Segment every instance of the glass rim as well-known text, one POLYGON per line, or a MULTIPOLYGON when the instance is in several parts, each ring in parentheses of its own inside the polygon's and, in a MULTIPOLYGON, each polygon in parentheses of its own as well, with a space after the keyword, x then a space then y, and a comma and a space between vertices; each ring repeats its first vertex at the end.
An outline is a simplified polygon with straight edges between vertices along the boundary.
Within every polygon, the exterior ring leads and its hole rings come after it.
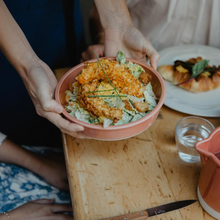
POLYGON ((183 140, 183 139, 177 132, 177 130, 179 123, 185 119, 198 119, 204 121, 209 124, 212 128, 213 130, 210 131, 210 135, 211 133, 215 128, 215 127, 211 122, 204 118, 195 116, 188 116, 186 117, 185 117, 179 120, 176 125, 175 128, 175 133, 178 137, 178 138, 184 141, 184 142, 188 142, 185 140, 183 140))

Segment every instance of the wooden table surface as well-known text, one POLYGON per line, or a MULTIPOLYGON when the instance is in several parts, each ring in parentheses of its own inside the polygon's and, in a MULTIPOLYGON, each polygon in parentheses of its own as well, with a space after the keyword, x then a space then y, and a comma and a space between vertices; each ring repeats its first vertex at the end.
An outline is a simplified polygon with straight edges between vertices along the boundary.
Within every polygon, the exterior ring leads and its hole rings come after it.
MULTIPOLYGON (((181 161, 179 157, 176 149, 174 132, 176 123, 182 118, 188 115, 173 110, 165 106, 163 106, 158 117, 151 127, 141 134, 126 140, 109 142, 90 140, 79 140, 63 134, 63 142, 64 148, 74 215, 74 220, 92 220, 101 219, 144 210, 148 208, 180 200, 197 199, 197 186, 201 168, 201 164, 187 164, 181 161)), ((209 220, 214 219, 201 208, 199 201, 189 206, 178 210, 149 218, 155 220, 209 220)), ((220 125, 220 118, 206 118, 216 127, 220 125)), ((60 69, 55 71, 58 80, 68 70, 60 69)))

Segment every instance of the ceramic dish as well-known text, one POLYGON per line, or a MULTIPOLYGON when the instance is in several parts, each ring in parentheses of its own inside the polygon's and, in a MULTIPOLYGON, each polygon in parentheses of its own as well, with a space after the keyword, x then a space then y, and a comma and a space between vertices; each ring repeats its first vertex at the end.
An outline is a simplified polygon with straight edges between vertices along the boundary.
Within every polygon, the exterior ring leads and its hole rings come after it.
MULTIPOLYGON (((70 121, 78 124, 84 127, 84 131, 79 133, 83 135, 94 139, 101 140, 109 141, 120 140, 128 138, 136 135, 142 132, 151 126, 157 117, 158 113, 164 102, 165 98, 165 86, 164 81, 158 72, 149 66, 145 63, 131 59, 126 59, 141 66, 153 77, 151 82, 153 90, 158 102, 156 106, 149 114, 138 120, 127 124, 114 126, 110 126, 105 128, 101 125, 96 125, 87 123, 79 120, 70 115, 66 110, 63 110, 63 116, 70 121)), ((55 94, 55 98, 57 102, 64 106, 66 105, 65 96, 65 91, 67 90, 69 83, 73 83, 76 77, 81 71, 85 64, 82 63, 69 70, 61 79, 58 84, 56 90, 55 94)), ((94 59, 87 62, 93 62, 98 61, 94 59)), ((115 58, 111 58, 105 57, 106 58, 115 60, 115 58)))
MULTIPOLYGON (((193 115, 209 117, 220 117, 220 101, 219 96, 220 92, 220 88, 211 91, 199 93, 195 94, 178 87, 167 81, 165 81, 167 92, 166 98, 164 104, 169 107, 175 110, 185 113, 193 115)), ((175 60, 182 60, 184 61, 190 58, 201 56, 204 59, 210 60, 210 65, 214 65, 219 66, 220 64, 220 49, 208 46, 200 45, 183 45, 167 48, 159 52, 161 57, 159 61, 158 66, 167 64, 172 66, 175 60)))
POLYGON ((198 198, 201 205, 204 209, 207 212, 216 219, 220 219, 220 190, 219 186, 220 176, 220 148, 219 144, 220 140, 220 127, 217 127, 209 136, 209 137, 203 140, 196 143, 195 148, 199 153, 201 157, 202 167, 200 174, 199 182, 197 190, 198 198))

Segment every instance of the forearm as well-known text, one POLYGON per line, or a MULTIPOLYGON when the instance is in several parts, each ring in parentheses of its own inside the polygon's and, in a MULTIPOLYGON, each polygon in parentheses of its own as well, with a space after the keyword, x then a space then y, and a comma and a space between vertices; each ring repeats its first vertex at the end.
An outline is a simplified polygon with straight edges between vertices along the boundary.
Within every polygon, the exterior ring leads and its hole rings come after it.
POLYGON ((30 170, 31 171, 35 173, 38 173, 41 163, 38 159, 35 154, 14 143, 7 138, 4 141, 0 147, 0 162, 8 163, 20 166, 30 170))
POLYGON ((28 68, 32 65, 32 63, 37 61, 39 59, 38 58, 32 49, 25 36, 20 28, 10 13, 3 1, 4 0, 0 0, 0 48, 7 58, 15 68, 21 76, 23 78, 24 78, 28 68))
POLYGON ((0 214, 0 220, 8 220, 8 218, 5 214, 1 213, 0 214))
POLYGON ((126 0, 104 0, 106 1, 100 0, 94 0, 100 17, 101 23, 104 29, 106 29, 110 27, 119 27, 122 25, 131 25, 132 23, 129 12, 127 7, 126 0))

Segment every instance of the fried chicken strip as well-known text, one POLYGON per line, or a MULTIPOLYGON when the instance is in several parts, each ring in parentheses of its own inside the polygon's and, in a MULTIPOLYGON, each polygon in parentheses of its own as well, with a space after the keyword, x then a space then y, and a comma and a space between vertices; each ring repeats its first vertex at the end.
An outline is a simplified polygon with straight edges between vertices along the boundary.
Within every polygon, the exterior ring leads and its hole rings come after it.
MULTIPOLYGON (((118 64, 118 62, 116 61, 111 60, 107 59, 103 59, 100 61, 106 73, 113 85, 123 93, 138 97, 138 98, 143 97, 143 89, 141 89, 141 82, 133 76, 127 68, 123 65, 118 64)), ((95 79, 99 80, 101 79, 107 81, 107 78, 104 73, 98 62, 93 62, 91 63, 85 63, 85 65, 81 73, 77 78, 78 82, 83 85, 87 84, 95 79)))
POLYGON ((81 86, 79 89, 79 94, 77 98, 79 102, 81 107, 88 111, 94 116, 101 116, 109 118, 115 121, 122 119, 122 115, 123 113, 121 109, 117 109, 112 107, 110 107, 106 104, 105 104, 104 100, 98 98, 90 98, 87 96, 96 95, 98 94, 96 93, 88 93, 86 92, 96 91, 100 83, 99 84, 98 80, 93 80, 92 82, 81 86))

